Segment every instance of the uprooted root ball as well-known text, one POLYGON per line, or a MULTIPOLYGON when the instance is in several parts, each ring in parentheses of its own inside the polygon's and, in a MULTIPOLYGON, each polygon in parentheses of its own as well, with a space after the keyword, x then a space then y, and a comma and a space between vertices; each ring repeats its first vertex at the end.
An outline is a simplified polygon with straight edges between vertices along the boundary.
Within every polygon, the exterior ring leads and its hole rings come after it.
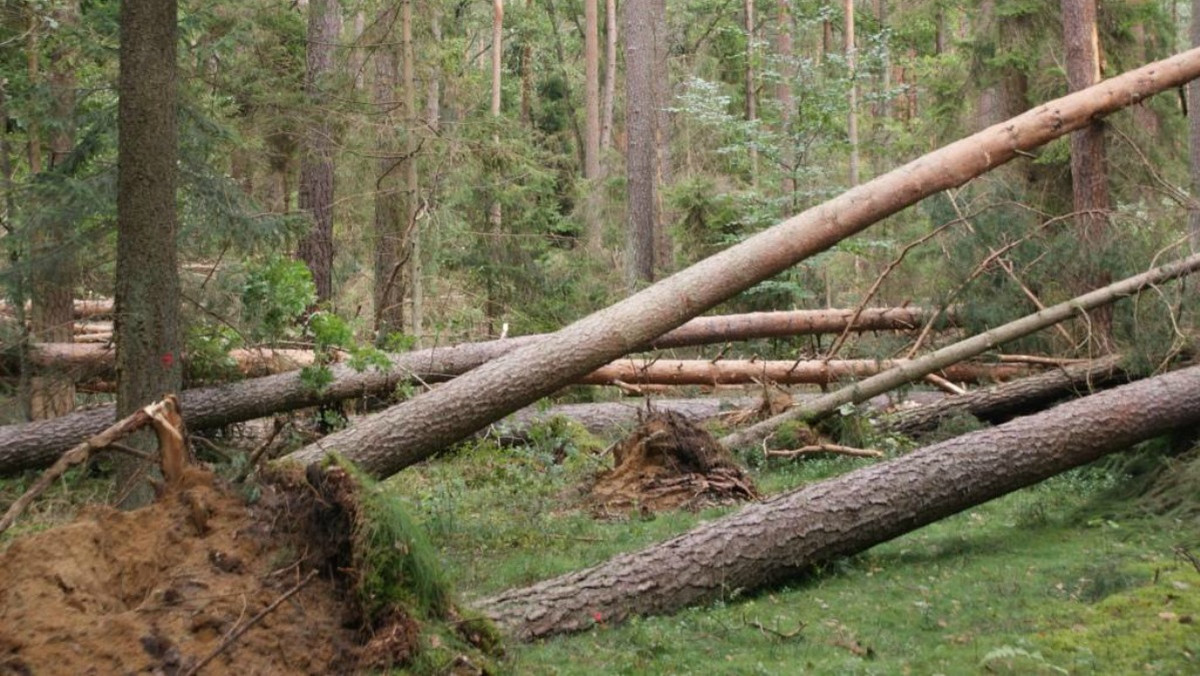
POLYGON ((653 511, 680 508, 691 508, 755 499, 759 496, 752 482, 711 434, 682 415, 669 411, 651 411, 643 416, 635 430, 614 448, 614 468, 598 477, 590 492, 589 501, 595 511, 604 514, 636 508, 653 511))

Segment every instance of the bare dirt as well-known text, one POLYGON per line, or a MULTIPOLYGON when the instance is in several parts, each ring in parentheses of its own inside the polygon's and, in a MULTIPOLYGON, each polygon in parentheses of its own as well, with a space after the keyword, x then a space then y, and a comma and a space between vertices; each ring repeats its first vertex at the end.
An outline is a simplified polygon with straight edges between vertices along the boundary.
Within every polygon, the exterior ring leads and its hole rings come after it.
POLYGON ((614 448, 614 468, 598 476, 589 491, 588 502, 595 514, 607 516, 633 509, 650 512, 682 508, 695 509, 714 504, 724 504, 756 499, 759 495, 750 477, 744 473, 731 456, 710 433, 684 416, 668 410, 652 411, 643 416, 635 430, 614 448))
MULTIPOLYGON (((219 484, 204 470, 188 469, 182 488, 138 511, 124 512, 105 507, 91 507, 71 524, 16 540, 0 554, 0 674, 187 674, 258 613, 308 579, 301 589, 273 609, 200 670, 204 674, 353 674, 368 659, 377 664, 384 657, 360 647, 371 641, 340 569, 347 563, 350 524, 300 477, 280 477, 261 487, 261 497, 252 505, 219 484)), ((417 627, 409 617, 398 617, 388 631, 409 636, 387 641, 398 651, 415 646, 417 627)))

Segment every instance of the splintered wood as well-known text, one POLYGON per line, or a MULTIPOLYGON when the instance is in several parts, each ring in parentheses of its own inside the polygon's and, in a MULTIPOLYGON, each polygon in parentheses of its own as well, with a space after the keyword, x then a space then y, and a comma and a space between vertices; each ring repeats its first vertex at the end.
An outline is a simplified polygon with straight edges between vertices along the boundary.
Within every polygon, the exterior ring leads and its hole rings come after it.
POLYGON ((751 480, 709 433, 677 412, 653 410, 643 415, 638 427, 614 449, 614 468, 598 477, 587 500, 598 516, 626 515, 630 510, 649 512, 680 508, 697 509, 707 505, 731 503, 757 499, 759 495, 751 480))

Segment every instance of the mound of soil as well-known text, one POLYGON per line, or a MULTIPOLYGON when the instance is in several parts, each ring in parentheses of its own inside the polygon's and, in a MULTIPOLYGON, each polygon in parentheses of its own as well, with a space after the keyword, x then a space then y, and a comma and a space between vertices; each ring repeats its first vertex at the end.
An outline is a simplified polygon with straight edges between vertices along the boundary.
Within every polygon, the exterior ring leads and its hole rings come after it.
POLYGON ((598 477, 590 490, 589 501, 595 512, 604 515, 633 508, 652 511, 682 508, 696 509, 705 506, 757 499, 759 495, 751 480, 710 433, 684 416, 672 411, 652 411, 643 416, 633 433, 614 448, 614 468, 598 477))
POLYGON ((400 613, 384 631, 367 632, 344 573, 351 527, 343 512, 299 475, 278 476, 263 485, 254 505, 218 485, 207 471, 188 468, 183 486, 149 507, 127 513, 104 507, 89 508, 74 523, 14 541, 0 557, 0 674, 187 674, 225 643, 224 649, 201 670, 205 674, 332 674, 355 672, 365 664, 404 663, 416 648, 417 623, 400 613), (276 601, 278 605, 240 635, 234 635, 276 601), (379 654, 379 633, 387 634, 388 655, 379 654))

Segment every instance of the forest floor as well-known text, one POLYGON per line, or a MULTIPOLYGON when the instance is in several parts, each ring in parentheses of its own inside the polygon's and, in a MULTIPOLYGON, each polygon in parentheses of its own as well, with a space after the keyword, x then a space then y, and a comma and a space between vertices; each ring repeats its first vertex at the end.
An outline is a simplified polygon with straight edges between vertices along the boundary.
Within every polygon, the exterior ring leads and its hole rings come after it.
MULTIPOLYGON (((629 624, 531 644, 508 643, 506 657, 495 665, 501 673, 528 674, 758 673, 877 674, 1057 674, 1198 673, 1200 661, 1200 563, 1200 520, 1195 511, 1171 517, 1147 514, 1139 497, 1119 496, 1117 488, 1128 483, 1128 453, 999 499, 832 565, 786 587, 750 594, 732 588, 725 600, 665 617, 637 619, 629 624)), ((604 561, 614 554, 653 544, 737 507, 652 513, 639 507, 597 518, 587 499, 590 482, 613 462, 604 443, 560 424, 535 427, 528 446, 501 448, 486 440, 412 468, 382 485, 422 524, 463 606, 477 598, 604 561)), ((839 457, 784 460, 740 456, 761 493, 768 495, 846 472, 874 461, 839 457)), ((74 476, 41 500, 13 532, 0 539, 0 554, 14 555, 10 541, 70 519, 82 503, 102 495, 99 483, 74 476)), ((260 554, 236 551, 256 576, 282 559, 265 547, 260 554)), ((85 508, 84 515, 110 528, 124 517, 102 508, 85 508)), ((21 481, 0 481, 0 505, 19 494, 21 481)), ((197 548, 194 567, 215 569, 207 548, 197 548)), ((233 503, 214 512, 235 521, 246 517, 233 503)), ((216 614, 236 625, 240 599, 216 614)), ((159 530, 166 531, 187 512, 171 508, 159 530)), ((283 593, 288 584, 260 591, 264 600, 283 593)), ((212 645, 227 627, 198 637, 212 645)), ((283 638, 292 646, 311 645, 304 637, 283 638)), ((292 624, 280 615, 270 627, 292 624)), ((144 644, 131 653, 148 657, 144 644)), ((183 651, 198 655, 199 643, 183 651)), ((883 446, 891 455, 905 449, 883 446)))

